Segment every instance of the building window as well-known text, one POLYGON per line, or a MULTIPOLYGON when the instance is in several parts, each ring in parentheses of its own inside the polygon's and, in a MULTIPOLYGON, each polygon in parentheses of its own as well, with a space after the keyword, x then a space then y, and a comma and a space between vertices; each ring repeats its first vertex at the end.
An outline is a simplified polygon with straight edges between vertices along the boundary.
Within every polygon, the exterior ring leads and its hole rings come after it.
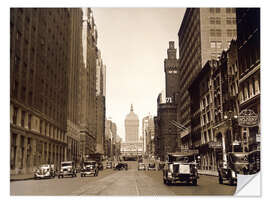
POLYGON ((217 48, 221 48, 222 46, 222 42, 218 41, 220 42, 216 42, 216 44, 217 48))
POLYGON ((216 46, 216 42, 212 41, 211 43, 210 41, 210 46, 211 48, 215 48, 216 46))
POLYGON ((215 36, 215 30, 214 29, 210 29, 210 36, 213 37, 215 36))
POLYGON ((255 94, 255 78, 253 76, 252 81, 252 92, 254 96, 255 94))
POLYGON ((220 8, 216 8, 216 13, 220 13, 220 8))
POLYGON ((216 36, 219 37, 221 36, 221 29, 216 29, 216 36))
POLYGON ((233 30, 229 29, 227 31, 227 36, 230 37, 232 36, 232 31, 233 30))
POLYGON ((14 110, 12 120, 13 120, 13 124, 17 125, 15 124, 17 124, 17 120, 18 108, 16 107, 14 107, 14 108, 13 112, 14 110))
POLYGON ((31 129, 31 124, 32 116, 33 115, 29 114, 28 119, 28 127, 30 131, 31 129))
POLYGON ((226 21, 227 24, 232 24, 231 18, 227 18, 226 21))
POLYGON ((15 80, 14 85, 13 94, 16 99, 18 95, 18 84, 17 80, 15 80))
POLYGON ((231 13, 231 8, 226 8, 226 13, 231 13))
POLYGON ((21 116, 21 127, 24 127, 25 121, 24 123, 25 119, 25 111, 22 111, 21 116))
POLYGON ((232 24, 236 24, 236 18, 232 18, 231 21, 232 19, 232 24))
POLYGON ((21 32, 17 31, 16 36, 16 40, 20 40, 21 38, 21 32))
POLYGON ((29 94, 29 98, 28 96, 29 103, 28 101, 29 105, 32 105, 32 92, 30 90, 29 94))
POLYGON ((236 12, 236 8, 231 8, 231 12, 234 13, 236 12))
POLYGON ((214 13, 214 8, 210 8, 209 11, 210 9, 210 13, 214 13))
POLYGON ((210 19, 210 24, 215 24, 215 19, 216 18, 212 17, 210 19))
POLYGON ((23 85, 22 89, 21 96, 22 101, 25 101, 25 97, 26 89, 23 85))
POLYGON ((218 17, 216 19, 216 24, 221 24, 221 19, 222 18, 218 17))

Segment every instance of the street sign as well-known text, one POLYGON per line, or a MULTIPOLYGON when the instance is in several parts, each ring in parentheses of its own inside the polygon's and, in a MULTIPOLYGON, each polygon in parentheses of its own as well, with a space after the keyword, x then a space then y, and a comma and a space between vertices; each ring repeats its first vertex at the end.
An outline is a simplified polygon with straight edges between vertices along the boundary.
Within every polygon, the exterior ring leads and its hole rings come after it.
POLYGON ((249 109, 245 109, 241 111, 238 117, 238 122, 239 126, 246 127, 253 127, 258 125, 258 116, 253 110, 249 109))
POLYGON ((218 142, 209 142, 208 144, 209 148, 222 148, 222 143, 218 142))

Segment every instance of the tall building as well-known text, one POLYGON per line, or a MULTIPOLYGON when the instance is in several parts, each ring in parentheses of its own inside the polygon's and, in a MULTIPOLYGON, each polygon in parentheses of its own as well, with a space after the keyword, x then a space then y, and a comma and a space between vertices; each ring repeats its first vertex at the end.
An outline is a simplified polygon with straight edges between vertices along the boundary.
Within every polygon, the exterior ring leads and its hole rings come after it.
POLYGON ((170 41, 169 43, 169 47, 167 50, 167 57, 164 61, 165 80, 166 82, 166 98, 172 101, 173 103, 175 100, 175 98, 177 90, 178 70, 178 61, 176 55, 176 51, 177 51, 174 46, 174 41, 170 41))
POLYGON ((155 149, 153 149, 157 152, 153 154, 156 154, 163 161, 165 160, 168 153, 177 151, 178 144, 177 133, 175 126, 172 125, 171 122, 176 120, 176 105, 165 99, 165 93, 163 92, 161 93, 160 93, 157 99, 157 115, 154 120, 154 124, 155 124, 154 128, 155 136, 153 142, 155 145, 155 149))
POLYGON ((83 68, 82 53, 82 10, 79 8, 70 9, 71 23, 70 30, 71 28, 70 43, 70 55, 69 59, 70 61, 70 65, 68 71, 68 97, 67 101, 68 105, 67 118, 67 160, 74 160, 76 164, 79 164, 80 158, 80 148, 79 150, 80 142, 80 132, 79 113, 78 115, 79 107, 79 95, 80 91, 79 87, 80 77, 79 79, 80 73, 80 69, 83 68))
POLYGON ((104 84, 107 84, 103 82, 104 78, 104 75, 103 64, 100 51, 98 51, 97 65, 96 76, 96 109, 97 123, 96 121, 97 129, 97 143, 96 152, 103 154, 104 154, 105 134, 105 116, 106 110, 104 90, 104 84))
POLYGON ((184 126, 189 130, 179 132, 182 138, 187 140, 187 142, 191 139, 190 134, 191 119, 190 110, 190 97, 188 93, 188 89, 194 79, 208 60, 212 59, 216 59, 221 56, 222 50, 226 50, 229 46, 231 39, 236 39, 236 19, 235 8, 188 8, 185 13, 181 26, 178 33, 179 43, 179 69, 178 82, 177 110, 177 122, 184 126), (189 135, 188 139, 184 138, 189 135))
POLYGON ((126 116, 125 121, 125 131, 126 135, 125 138, 125 142, 138 142, 139 135, 138 137, 139 121, 138 116, 134 113, 133 109, 133 105, 131 103, 131 106, 130 113, 126 116))
POLYGON ((68 74, 70 65, 71 31, 71 17, 69 9, 65 8, 11 8, 10 13, 10 132, 10 170, 11 174, 28 173, 32 173, 32 169, 43 163, 52 163, 59 167, 61 161, 66 160, 67 138, 66 134, 68 109, 67 103, 68 93, 68 74))
POLYGON ((145 117, 144 117, 142 121, 142 128, 143 150, 144 154, 147 155, 154 154, 154 139, 155 135, 154 122, 153 116, 149 115, 145 117))
MULTIPOLYGON (((260 116, 260 8, 239 8, 236 13, 237 17, 237 42, 238 52, 239 74, 239 88, 240 108, 240 112, 244 110, 249 110, 253 111, 256 115, 260 116)), ((259 122, 254 126, 246 127, 242 127, 242 137, 245 141, 244 146, 244 151, 250 151, 260 149, 259 139, 260 135, 260 124, 259 122)))
POLYGON ((94 21, 92 10, 89 8, 83 8, 82 33, 83 60, 83 68, 80 69, 80 102, 79 104, 80 108, 79 113, 80 111, 80 150, 81 156, 89 154, 95 153, 96 149, 97 118, 96 113, 96 61, 98 52, 97 45, 97 32, 96 27, 94 21))

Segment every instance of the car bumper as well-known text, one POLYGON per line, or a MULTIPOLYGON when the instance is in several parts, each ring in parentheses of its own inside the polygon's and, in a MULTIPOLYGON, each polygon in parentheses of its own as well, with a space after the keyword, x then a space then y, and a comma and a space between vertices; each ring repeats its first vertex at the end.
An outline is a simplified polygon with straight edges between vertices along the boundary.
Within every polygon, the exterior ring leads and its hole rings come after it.
POLYGON ((68 171, 63 171, 65 172, 60 172, 59 175, 63 176, 68 175, 66 176, 70 175, 73 175, 75 173, 68 171))
POLYGON ((95 171, 82 171, 81 174, 89 175, 94 174, 95 174, 95 171))
POLYGON ((52 175, 39 174, 34 174, 34 177, 37 178, 50 178, 51 176, 52 175))
POLYGON ((184 175, 180 175, 176 176, 173 176, 169 177, 168 175, 168 180, 173 181, 190 181, 200 178, 198 176, 184 175))

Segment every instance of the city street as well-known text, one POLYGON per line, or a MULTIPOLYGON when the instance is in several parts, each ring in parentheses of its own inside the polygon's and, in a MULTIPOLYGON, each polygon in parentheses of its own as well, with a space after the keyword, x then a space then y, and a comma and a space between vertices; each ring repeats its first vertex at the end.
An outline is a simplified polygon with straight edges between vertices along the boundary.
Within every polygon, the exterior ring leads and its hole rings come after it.
POLYGON ((162 178, 162 171, 137 171, 137 162, 128 162, 129 170, 115 171, 109 168, 99 172, 98 177, 87 177, 81 178, 78 173, 76 178, 70 178, 58 179, 58 178, 43 180, 34 180, 16 181, 10 182, 10 195, 75 195, 73 196, 81 195, 131 195, 135 196, 142 195, 233 195, 236 188, 235 186, 231 186, 227 184, 222 185, 218 184, 218 177, 201 175, 198 181, 198 186, 193 186, 182 183, 171 186, 164 185, 162 178))

